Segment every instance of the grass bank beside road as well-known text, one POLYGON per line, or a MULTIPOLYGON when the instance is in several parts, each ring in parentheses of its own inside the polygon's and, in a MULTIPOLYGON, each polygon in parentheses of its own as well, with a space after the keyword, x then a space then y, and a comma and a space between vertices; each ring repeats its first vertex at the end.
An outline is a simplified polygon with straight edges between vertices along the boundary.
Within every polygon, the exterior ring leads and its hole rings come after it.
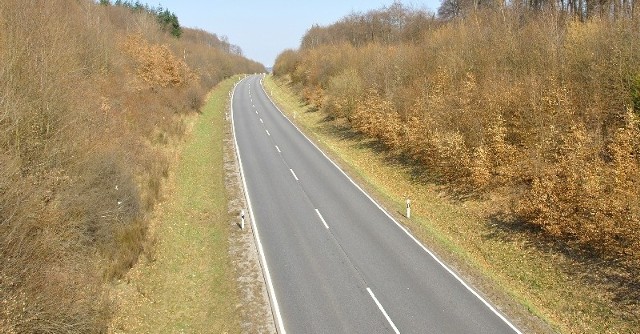
POLYGON ((229 257, 229 236, 233 227, 229 224, 223 165, 223 143, 225 124, 225 111, 228 95, 236 80, 228 79, 219 85, 212 91, 202 112, 194 121, 193 127, 178 157, 167 187, 165 199, 159 206, 151 226, 151 233, 156 240, 153 251, 140 261, 115 289, 119 308, 109 332, 116 333, 237 333, 241 331, 239 316, 236 311, 239 300, 232 261, 229 257))
POLYGON ((264 80, 266 90, 286 115, 337 162, 416 236, 432 249, 467 281, 476 287, 517 325, 525 333, 561 332, 566 333, 640 333, 640 321, 634 308, 615 301, 615 285, 594 279, 602 270, 576 260, 569 254, 537 244, 527 237, 526 231, 515 231, 486 218, 487 204, 479 199, 456 201, 448 197, 440 186, 417 180, 412 172, 412 167, 381 147, 376 141, 362 137, 351 130, 340 120, 329 119, 326 115, 305 105, 286 83, 269 76, 264 80), (412 200, 411 220, 404 218, 406 197, 412 200))

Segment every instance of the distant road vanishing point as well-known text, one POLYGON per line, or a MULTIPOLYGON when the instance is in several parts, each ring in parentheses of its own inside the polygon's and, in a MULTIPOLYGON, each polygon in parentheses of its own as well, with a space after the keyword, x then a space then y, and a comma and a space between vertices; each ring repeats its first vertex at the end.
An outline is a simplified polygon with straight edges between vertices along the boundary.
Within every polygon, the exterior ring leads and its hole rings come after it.
POLYGON ((279 332, 304 333, 520 333, 516 327, 396 222, 297 129, 272 103, 262 88, 262 75, 252 75, 241 80, 233 91, 232 116, 239 158, 254 224, 267 274, 267 282, 279 332))

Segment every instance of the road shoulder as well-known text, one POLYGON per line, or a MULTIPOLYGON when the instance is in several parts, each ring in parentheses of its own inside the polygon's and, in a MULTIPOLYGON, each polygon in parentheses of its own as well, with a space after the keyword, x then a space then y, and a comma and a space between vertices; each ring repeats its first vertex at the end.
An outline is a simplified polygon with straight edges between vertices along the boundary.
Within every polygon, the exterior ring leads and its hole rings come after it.
POLYGON ((225 115, 229 94, 236 78, 220 83, 211 93, 201 114, 189 120, 191 130, 176 156, 168 181, 164 188, 164 199, 157 207, 151 220, 149 234, 154 242, 139 261, 113 288, 112 299, 118 305, 109 333, 174 333, 178 332, 199 333, 269 333, 269 304, 264 295, 264 284, 260 285, 262 277, 250 231, 239 231, 236 214, 239 190, 232 161, 228 158, 229 126, 225 115))

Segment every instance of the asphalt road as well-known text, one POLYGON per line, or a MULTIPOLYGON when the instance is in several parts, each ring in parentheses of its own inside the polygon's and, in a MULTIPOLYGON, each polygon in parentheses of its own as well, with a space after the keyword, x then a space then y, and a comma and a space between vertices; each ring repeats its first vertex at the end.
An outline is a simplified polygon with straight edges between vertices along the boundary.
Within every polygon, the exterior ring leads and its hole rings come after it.
POLYGON ((509 321, 420 244, 373 201, 285 118, 270 101, 261 85, 261 75, 252 75, 239 82, 233 94, 232 113, 237 145, 254 223, 254 231, 258 232, 263 263, 267 268, 267 278, 279 332, 294 333, 513 333, 518 331, 509 321))

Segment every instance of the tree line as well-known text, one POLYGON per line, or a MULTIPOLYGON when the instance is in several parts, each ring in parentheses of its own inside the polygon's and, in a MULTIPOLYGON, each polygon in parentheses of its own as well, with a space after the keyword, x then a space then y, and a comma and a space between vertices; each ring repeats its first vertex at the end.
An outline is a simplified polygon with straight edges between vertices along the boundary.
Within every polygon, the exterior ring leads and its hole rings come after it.
POLYGON ((111 5, 125 7, 138 12, 145 12, 156 17, 159 24, 172 35, 179 38, 183 32, 176 14, 161 6, 155 7, 148 5, 137 0, 134 2, 130 0, 117 0, 112 4, 110 0, 100 0, 99 3, 104 6, 109 6, 111 5))
POLYGON ((583 21, 593 17, 613 17, 618 18, 623 17, 632 18, 636 16, 636 11, 635 0, 533 0, 515 1, 493 0, 443 0, 438 10, 438 15, 444 19, 451 19, 464 16, 479 9, 501 10, 507 8, 518 8, 522 11, 540 11, 545 10, 576 17, 583 21))

